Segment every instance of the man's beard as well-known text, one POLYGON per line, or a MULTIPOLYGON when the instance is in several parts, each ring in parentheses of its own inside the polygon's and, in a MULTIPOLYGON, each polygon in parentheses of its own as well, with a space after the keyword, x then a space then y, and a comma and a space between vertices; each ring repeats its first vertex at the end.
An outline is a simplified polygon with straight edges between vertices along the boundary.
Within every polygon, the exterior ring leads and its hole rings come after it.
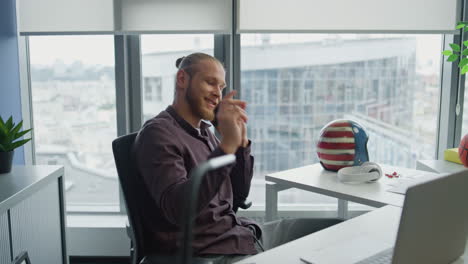
POLYGON ((206 102, 201 98, 199 97, 197 98, 193 93, 193 88, 190 82, 185 96, 185 98, 192 112, 202 119, 206 120, 211 121, 214 119, 214 111, 210 111, 203 108, 203 104, 206 102))

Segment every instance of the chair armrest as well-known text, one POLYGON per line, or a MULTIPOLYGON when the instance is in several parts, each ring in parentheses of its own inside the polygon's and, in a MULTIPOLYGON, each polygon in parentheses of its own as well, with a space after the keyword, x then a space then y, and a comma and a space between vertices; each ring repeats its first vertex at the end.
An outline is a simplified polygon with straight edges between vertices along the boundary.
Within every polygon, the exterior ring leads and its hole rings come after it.
POLYGON ((233 207, 234 212, 237 212, 239 208, 246 210, 247 209, 251 207, 252 206, 252 202, 251 201, 247 202, 244 200, 245 201, 238 202, 234 204, 234 209, 233 207))
POLYGON ((239 203, 239 208, 240 208, 245 210, 251 207, 252 206, 252 202, 251 201, 247 202, 244 201, 244 203, 243 201, 240 205, 239 203))

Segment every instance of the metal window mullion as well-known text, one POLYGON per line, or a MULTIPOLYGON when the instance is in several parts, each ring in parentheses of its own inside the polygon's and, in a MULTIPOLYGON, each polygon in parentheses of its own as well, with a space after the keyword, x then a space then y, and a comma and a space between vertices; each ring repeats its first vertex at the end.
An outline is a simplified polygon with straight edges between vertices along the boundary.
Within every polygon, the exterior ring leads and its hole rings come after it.
POLYGON ((232 62, 233 60, 232 67, 233 67, 232 72, 232 89, 238 90, 237 91, 237 98, 241 98, 242 91, 241 82, 241 49, 240 34, 234 34, 232 37, 232 62))
POLYGON ((120 35, 115 37, 115 71, 116 93, 117 119, 117 129, 118 136, 129 134, 127 133, 138 131, 142 124, 141 82, 141 65, 140 42, 140 36, 124 36, 120 35))
MULTIPOLYGON (((438 135, 436 155, 436 159, 440 159, 443 155, 444 150, 454 146, 455 133, 456 127, 456 107, 458 92, 458 80, 459 82, 458 73, 459 73, 457 65, 451 62, 447 62, 442 56, 441 75, 441 83, 438 125, 438 135)), ((457 35, 445 35, 443 39, 443 44, 444 50, 450 48, 449 43, 460 43, 461 36, 457 35)))
MULTIPOLYGON (((129 100, 127 80, 128 66, 128 57, 126 51, 126 47, 127 45, 125 36, 121 35, 115 35, 114 38, 115 66, 115 75, 116 97, 117 136, 122 136, 128 134, 130 125, 129 122, 129 100)), ((119 183, 119 207, 121 213, 126 213, 125 202, 122 190, 119 183)))
POLYGON ((215 35, 214 38, 214 57, 216 58, 223 63, 226 71, 226 79, 225 77, 227 88, 226 86, 226 90, 231 90, 232 84, 231 85, 232 67, 232 57, 231 40, 231 36, 229 35, 215 35))
POLYGON ((225 93, 229 92, 233 90, 237 90, 237 98, 240 98, 241 94, 240 79, 240 35, 236 33, 237 23, 237 0, 232 0, 232 6, 231 10, 232 14, 232 25, 230 34, 222 35, 215 35, 214 48, 214 56, 224 63, 226 70, 226 77, 227 89, 225 89, 225 93))
MULTIPOLYGON (((138 130, 142 124, 141 105, 141 71, 140 36, 130 36, 118 35, 114 36, 115 52, 115 73, 116 95, 117 127, 117 136, 122 136, 138 130)), ((126 213, 125 202, 121 188, 119 187, 120 212, 126 213)))
MULTIPOLYGON (((224 64, 226 72, 226 82, 227 88, 222 92, 225 94, 235 89, 237 92, 236 98, 240 98, 241 94, 240 83, 240 65, 238 62, 240 61, 240 57, 235 57, 240 55, 240 47, 235 43, 240 43, 240 35, 236 34, 237 12, 237 0, 232 0, 232 26, 230 34, 216 35, 214 37, 214 56, 224 64)), ((218 137, 220 136, 216 130, 216 134, 218 137)))
POLYGON ((128 83, 129 95, 130 115, 129 113, 130 121, 130 132, 135 132, 139 130, 142 125, 143 121, 142 109, 142 95, 141 91, 142 83, 142 75, 141 44, 141 40, 140 35, 131 35, 127 37, 127 51, 129 58, 129 74, 128 83))
POLYGON ((240 35, 237 31, 238 17, 238 0, 232 0, 232 25, 231 34, 232 60, 231 58, 232 64, 232 89, 237 90, 237 98, 241 98, 242 91, 241 84, 241 49, 240 44, 241 46, 240 35))
MULTIPOLYGON (((436 159, 441 159, 445 149, 454 147, 458 145, 462 133, 461 129, 463 124, 463 112, 465 76, 461 76, 458 66, 458 62, 447 62, 445 57, 441 55, 442 64, 441 65, 441 91, 439 113, 436 159)), ((443 42, 443 50, 450 49, 449 43, 455 43, 461 46, 463 45, 463 41, 466 37, 463 31, 461 35, 444 35, 443 42)), ((464 0, 461 9, 461 14, 464 21, 468 18, 466 6, 467 1, 464 0)))
MULTIPOLYGON (((454 139, 453 147, 457 147, 461 139, 461 136, 467 133, 467 131, 462 131, 463 125, 464 100, 465 90, 465 79, 466 81, 465 75, 458 74, 458 89, 457 93, 456 112, 454 139)), ((463 0, 462 3, 462 20, 465 21, 468 19, 468 9, 466 8, 467 0, 463 0)), ((461 29, 460 47, 464 47, 463 41, 467 40, 468 33, 461 29)))
POLYGON ((114 38, 115 62, 115 75, 116 97, 117 136, 122 136, 128 134, 130 130, 130 118, 129 91, 127 82, 128 78, 128 56, 126 51, 127 41, 125 36, 121 35, 115 35, 114 38))
POLYGON ((226 79, 227 87, 224 93, 229 92, 233 90, 237 90, 237 97, 240 98, 240 92, 241 94, 240 85, 240 35, 236 34, 237 12, 237 0, 232 0, 232 23, 231 32, 228 34, 219 35, 215 35, 214 40, 214 56, 222 62, 223 62, 226 70, 226 79))
MULTIPOLYGON (((32 93, 31 86, 30 63, 29 38, 30 37, 18 36, 18 43, 20 79, 21 105, 22 111, 23 129, 28 129, 33 128, 34 123, 33 114, 32 93)), ((28 165, 33 165, 36 163, 35 154, 35 137, 34 135, 35 131, 34 129, 30 132, 31 138, 31 143, 24 146, 25 164, 28 165)))
POLYGON ((458 83, 457 96, 457 100, 455 108, 455 124, 453 144, 451 147, 456 147, 459 145, 462 135, 466 134, 468 131, 462 131, 463 125, 463 115, 465 87, 465 79, 466 81, 465 75, 460 75, 458 77, 459 79, 458 83))

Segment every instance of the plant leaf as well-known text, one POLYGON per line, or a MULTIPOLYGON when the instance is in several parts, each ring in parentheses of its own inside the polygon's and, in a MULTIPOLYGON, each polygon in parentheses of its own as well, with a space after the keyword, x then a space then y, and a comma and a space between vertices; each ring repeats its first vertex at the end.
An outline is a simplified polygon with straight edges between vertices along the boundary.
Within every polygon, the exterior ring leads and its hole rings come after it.
POLYGON ((452 43, 448 45, 450 45, 450 47, 454 50, 452 51, 456 51, 459 52, 460 50, 460 46, 458 44, 452 43))
POLYGON ((0 116, 0 142, 2 142, 6 136, 7 132, 8 132, 6 128, 6 126, 3 120, 3 118, 2 120, 0 116))
POLYGON ((4 126, 0 125, 0 143, 4 141, 6 139, 8 131, 7 132, 6 126, 4 126))
POLYGON ((8 146, 7 147, 13 142, 13 134, 9 133, 8 134, 7 132, 6 137, 3 142, 4 146, 8 146))
POLYGON ((23 124, 23 121, 21 121, 12 129, 11 133, 13 137, 14 140, 16 138, 14 138, 18 132, 21 128, 23 124))
POLYGON ((459 68, 463 68, 464 66, 468 64, 468 58, 462 58, 459 63, 458 66, 459 68))
POLYGON ((461 73, 462 75, 466 73, 467 71, 468 73, 468 65, 465 65, 462 69, 461 73))
POLYGON ((460 61, 458 66, 461 68, 465 66, 467 63, 468 65, 468 58, 462 58, 460 61))
POLYGON ((20 132, 15 135, 14 136, 13 140, 15 140, 21 137, 32 130, 33 129, 27 129, 29 130, 25 130, 20 132))
POLYGON ((457 60, 459 56, 457 54, 453 54, 449 56, 447 60, 448 62, 452 62, 457 60))
POLYGON ((14 123, 13 122, 12 116, 9 116, 11 117, 7 120, 6 125, 7 130, 10 131, 13 127, 14 123))
POLYGON ((463 43, 467 48, 468 46, 468 40, 466 41, 464 41, 463 43))
POLYGON ((13 150, 25 144, 32 139, 30 138, 28 139, 26 139, 18 141, 13 143, 9 146, 9 150, 7 148, 7 151, 9 151, 13 150))
POLYGON ((5 147, 1 144, 0 145, 0 151, 5 152, 7 152, 5 147))
POLYGON ((460 29, 466 26, 464 25, 466 24, 461 23, 457 25, 456 28, 456 29, 460 29))
POLYGON ((448 56, 452 55, 454 53, 450 50, 444 50, 442 53, 443 55, 448 56))
POLYGON ((468 55, 468 49, 464 49, 461 54, 462 55, 466 55, 464 56, 468 55))

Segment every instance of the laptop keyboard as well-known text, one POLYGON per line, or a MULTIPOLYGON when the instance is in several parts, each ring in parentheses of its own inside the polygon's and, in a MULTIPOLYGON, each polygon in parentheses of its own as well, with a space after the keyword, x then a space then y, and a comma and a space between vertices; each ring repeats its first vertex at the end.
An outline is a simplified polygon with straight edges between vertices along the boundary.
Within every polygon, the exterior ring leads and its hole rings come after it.
POLYGON ((363 260, 356 263, 357 264, 388 264, 392 262, 393 248, 390 248, 385 250, 363 260))

